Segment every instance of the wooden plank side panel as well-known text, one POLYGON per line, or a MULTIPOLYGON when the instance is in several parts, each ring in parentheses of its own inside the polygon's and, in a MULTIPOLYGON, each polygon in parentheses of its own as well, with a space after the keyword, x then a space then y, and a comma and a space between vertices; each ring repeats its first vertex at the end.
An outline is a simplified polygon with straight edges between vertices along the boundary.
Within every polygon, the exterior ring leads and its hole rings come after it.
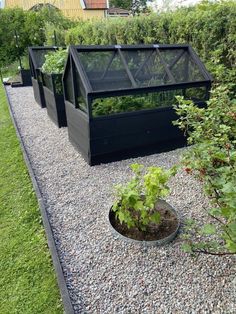
POLYGON ((58 117, 56 107, 55 98, 53 94, 49 89, 44 86, 43 86, 45 98, 47 111, 48 116, 49 116, 54 123, 58 125, 58 117))
POLYGON ((65 101, 66 113, 67 119, 68 133, 69 139, 70 141, 73 145, 83 156, 85 160, 89 163, 90 163, 90 139, 89 122, 79 110, 75 108, 72 104, 67 101, 65 101))
POLYGON ((37 80, 32 77, 32 83, 34 96, 35 100, 40 106, 40 107, 45 108, 46 106, 46 104, 44 94, 43 87, 42 83, 37 81, 37 80))
POLYGON ((93 119, 91 122, 91 151, 92 155, 97 155, 109 153, 113 153, 117 151, 129 149, 156 144, 158 150, 158 143, 163 142, 167 142, 179 139, 183 139, 183 133, 175 126, 172 123, 177 117, 173 109, 167 109, 165 110, 147 113, 126 115, 122 117, 115 117, 112 119, 93 119))
POLYGON ((51 119, 59 128, 62 127, 67 126, 67 122, 65 109, 64 96, 61 94, 55 94, 49 89, 45 86, 43 86, 44 93, 47 110, 48 115, 51 119))

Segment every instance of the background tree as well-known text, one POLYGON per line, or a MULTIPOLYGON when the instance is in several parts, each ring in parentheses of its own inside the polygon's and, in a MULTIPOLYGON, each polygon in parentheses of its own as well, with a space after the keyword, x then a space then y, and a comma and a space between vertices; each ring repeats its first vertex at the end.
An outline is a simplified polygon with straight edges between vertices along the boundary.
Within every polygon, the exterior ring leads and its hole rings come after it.
POLYGON ((132 10, 133 15, 139 14, 141 13, 145 13, 147 10, 147 0, 133 0, 132 3, 131 12, 132 10))
POLYGON ((32 10, 28 11, 18 8, 8 8, 0 10, 0 68, 3 68, 9 65, 18 59, 19 55, 21 56, 27 53, 27 46, 42 46, 46 41, 46 35, 48 35, 49 28, 52 35, 55 29, 60 39, 61 40, 57 43, 62 45, 64 44, 62 36, 59 36, 59 31, 63 33, 71 27, 75 26, 75 22, 63 16, 61 11, 53 7, 44 7, 37 11, 32 10), (16 47, 15 32, 17 32, 18 40, 18 47, 16 47))
POLYGON ((16 60, 18 56, 18 52, 21 54, 24 50, 27 43, 26 35, 24 33, 25 15, 23 10, 18 8, 13 10, 11 9, 4 9, 0 10, 0 64, 3 66, 7 65, 16 60), (16 44, 14 36, 16 30, 19 36, 19 47, 16 47, 16 44))
POLYGON ((133 15, 140 14, 138 13, 146 12, 147 8, 147 0, 111 0, 110 3, 110 7, 115 7, 125 9, 131 11, 133 15))
POLYGON ((131 10, 132 6, 132 0, 110 0, 109 3, 110 3, 110 7, 123 8, 121 9, 131 10))

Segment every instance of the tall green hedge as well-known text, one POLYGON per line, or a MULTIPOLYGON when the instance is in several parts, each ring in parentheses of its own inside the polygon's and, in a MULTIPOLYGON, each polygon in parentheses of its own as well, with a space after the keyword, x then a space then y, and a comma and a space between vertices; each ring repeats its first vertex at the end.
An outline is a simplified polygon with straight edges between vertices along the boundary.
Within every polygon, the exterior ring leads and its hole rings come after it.
POLYGON ((79 22, 77 26, 69 30, 66 35, 66 44, 114 44, 165 43, 169 44, 180 43, 190 43, 206 64, 208 68, 218 79, 231 81, 236 78, 235 70, 236 58, 236 1, 222 1, 213 3, 205 1, 200 4, 189 8, 181 8, 175 11, 147 16, 132 17, 124 19, 110 19, 99 21, 93 21, 79 22))

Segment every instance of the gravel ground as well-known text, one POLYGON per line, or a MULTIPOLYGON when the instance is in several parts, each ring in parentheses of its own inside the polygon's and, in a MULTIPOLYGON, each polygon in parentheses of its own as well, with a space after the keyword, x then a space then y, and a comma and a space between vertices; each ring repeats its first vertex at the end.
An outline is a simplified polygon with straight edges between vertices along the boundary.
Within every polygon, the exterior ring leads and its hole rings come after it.
MULTIPOLYGON (((177 162, 183 150, 179 149, 171 152, 132 159, 91 167, 87 165, 80 155, 69 142, 66 128, 58 129, 47 116, 46 109, 42 109, 34 102, 32 87, 14 88, 7 87, 7 90, 13 107, 14 115, 19 126, 21 135, 25 144, 43 196, 52 226, 60 258, 71 297, 76 313, 100 314, 123 313, 161 314, 194 313, 220 313, 225 314, 236 313, 236 302, 235 257, 218 257, 202 255, 195 259, 181 251, 178 239, 164 247, 147 248, 134 244, 127 244, 120 240, 114 238, 110 231, 107 221, 107 215, 112 202, 112 189, 113 185, 127 180, 131 174, 128 166, 135 161, 147 165, 159 165, 167 168, 177 162)), ((207 199, 203 197, 200 185, 187 174, 180 172, 171 182, 172 193, 167 199, 179 212, 182 218, 193 217, 206 221, 203 207, 208 205, 207 199)))

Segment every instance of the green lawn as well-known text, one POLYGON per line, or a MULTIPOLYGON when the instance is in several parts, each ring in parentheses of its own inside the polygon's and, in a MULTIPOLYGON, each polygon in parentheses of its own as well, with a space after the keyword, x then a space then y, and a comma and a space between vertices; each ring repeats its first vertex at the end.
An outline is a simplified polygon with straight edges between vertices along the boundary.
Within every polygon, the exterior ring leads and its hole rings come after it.
POLYGON ((35 193, 25 165, 17 136, 9 115, 5 93, 1 84, 0 87, 0 314, 6 314, 11 313, 36 314, 49 313, 47 314, 63 313, 63 309, 52 263, 48 248, 35 193))
MULTIPOLYGON (((18 68, 19 66, 19 62, 18 60, 10 64, 6 67, 0 68, 1 73, 3 78, 6 77, 11 77, 13 78, 18 77, 19 79, 19 72, 18 68)), ((28 55, 25 55, 21 57, 21 62, 24 69, 29 69, 29 66, 28 55)))

